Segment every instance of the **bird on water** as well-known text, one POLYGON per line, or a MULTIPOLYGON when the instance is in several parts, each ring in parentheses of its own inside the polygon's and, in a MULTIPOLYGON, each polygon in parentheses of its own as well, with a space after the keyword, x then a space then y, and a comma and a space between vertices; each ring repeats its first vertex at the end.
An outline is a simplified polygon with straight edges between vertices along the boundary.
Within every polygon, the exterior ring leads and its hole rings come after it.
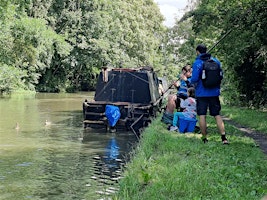
POLYGON ((51 122, 47 120, 45 122, 46 127, 47 126, 51 125, 51 122))
POLYGON ((19 124, 17 121, 16 124, 15 129, 18 130, 20 129, 19 124))

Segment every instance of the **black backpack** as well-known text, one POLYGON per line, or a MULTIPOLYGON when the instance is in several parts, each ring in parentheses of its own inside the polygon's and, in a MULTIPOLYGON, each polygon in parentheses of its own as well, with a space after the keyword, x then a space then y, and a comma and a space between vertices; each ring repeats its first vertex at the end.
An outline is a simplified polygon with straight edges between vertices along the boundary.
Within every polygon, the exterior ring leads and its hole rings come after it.
POLYGON ((218 63, 216 63, 213 59, 209 58, 209 59, 204 61, 203 64, 203 68, 201 78, 202 82, 204 87, 209 88, 214 88, 220 86, 221 82, 222 78, 223 80, 223 75, 222 70, 218 63))

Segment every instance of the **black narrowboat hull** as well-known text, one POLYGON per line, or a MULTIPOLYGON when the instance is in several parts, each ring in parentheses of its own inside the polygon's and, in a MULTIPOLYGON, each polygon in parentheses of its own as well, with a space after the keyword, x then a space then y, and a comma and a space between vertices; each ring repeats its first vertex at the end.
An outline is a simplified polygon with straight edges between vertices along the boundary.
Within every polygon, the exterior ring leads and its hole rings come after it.
POLYGON ((140 133, 144 127, 148 126, 151 122, 161 110, 163 96, 159 92, 159 82, 156 75, 151 68, 147 69, 142 68, 140 69, 123 69, 113 69, 109 71, 103 70, 100 74, 97 84, 94 100, 89 101, 87 100, 83 101, 84 128, 90 127, 94 128, 103 126, 108 130, 113 131, 117 129, 123 129, 130 130, 136 133, 140 133), (108 119, 106 115, 106 106, 108 105, 117 106, 120 112, 120 117, 114 127, 111 127, 108 119))

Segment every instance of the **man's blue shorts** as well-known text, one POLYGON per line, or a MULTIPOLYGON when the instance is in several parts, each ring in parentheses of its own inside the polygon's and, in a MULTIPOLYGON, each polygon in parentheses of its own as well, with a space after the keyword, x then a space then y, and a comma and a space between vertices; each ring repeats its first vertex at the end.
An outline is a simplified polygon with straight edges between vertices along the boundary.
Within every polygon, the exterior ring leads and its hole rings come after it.
POLYGON ((200 115, 206 115, 207 113, 208 108, 209 110, 209 114, 212 116, 216 116, 220 114, 221 106, 220 101, 218 96, 214 97, 198 97, 196 98, 197 104, 197 114, 200 115))

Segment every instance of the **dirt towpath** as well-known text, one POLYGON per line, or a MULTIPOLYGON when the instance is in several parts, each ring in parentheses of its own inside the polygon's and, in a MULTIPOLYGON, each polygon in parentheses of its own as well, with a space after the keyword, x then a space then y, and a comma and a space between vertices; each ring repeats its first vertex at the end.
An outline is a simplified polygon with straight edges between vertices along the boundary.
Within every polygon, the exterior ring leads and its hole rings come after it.
POLYGON ((255 141, 259 146, 262 151, 267 155, 267 134, 261 133, 251 129, 251 128, 243 126, 244 125, 239 124, 228 118, 223 116, 223 120, 227 123, 228 123, 234 126, 245 134, 245 136, 249 137, 255 140, 255 141))

